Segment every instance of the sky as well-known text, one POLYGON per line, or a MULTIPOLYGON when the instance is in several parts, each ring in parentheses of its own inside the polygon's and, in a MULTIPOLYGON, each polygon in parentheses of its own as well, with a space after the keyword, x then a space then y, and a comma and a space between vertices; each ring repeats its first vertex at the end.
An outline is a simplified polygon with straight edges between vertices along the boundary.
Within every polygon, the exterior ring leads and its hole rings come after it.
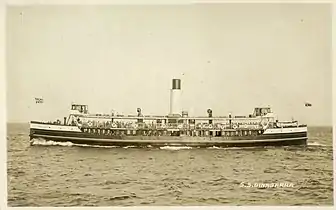
POLYGON ((169 111, 169 97, 172 78, 182 79, 182 107, 192 116, 207 115, 206 110, 211 107, 214 115, 248 115, 258 106, 271 106, 280 120, 289 120, 293 118, 309 125, 323 126, 332 124, 331 35, 331 7, 327 4, 223 4, 168 5, 62 6, 12 6, 7 9, 6 45, 7 79, 7 122, 28 122, 32 120, 50 120, 61 119, 69 114, 71 102, 87 104, 91 113, 110 113, 112 109, 123 114, 136 114, 136 108, 141 107, 144 114, 166 115, 169 111), (34 97, 43 97, 44 104, 36 104, 34 97), (308 108, 304 106, 304 102, 310 102, 313 106, 308 108))

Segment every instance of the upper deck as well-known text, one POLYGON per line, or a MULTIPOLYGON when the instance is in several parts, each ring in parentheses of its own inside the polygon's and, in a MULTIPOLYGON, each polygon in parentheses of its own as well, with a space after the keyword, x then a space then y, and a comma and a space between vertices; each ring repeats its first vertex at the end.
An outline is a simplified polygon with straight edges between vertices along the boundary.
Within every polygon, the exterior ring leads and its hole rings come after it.
POLYGON ((270 107, 259 107, 255 108, 253 113, 246 116, 235 116, 230 113, 226 116, 213 116, 211 108, 207 110, 208 116, 188 116, 188 113, 184 111, 182 114, 166 115, 143 115, 141 109, 137 108, 138 115, 122 115, 113 113, 109 114, 90 114, 88 111, 88 105, 74 104, 71 107, 71 112, 66 124, 71 125, 78 125, 82 127, 107 127, 124 129, 127 128, 143 128, 160 129, 164 128, 179 129, 185 128, 190 129, 196 128, 201 129, 209 129, 213 128, 222 129, 253 128, 259 128, 274 127, 278 125, 282 127, 294 126, 299 126, 298 121, 285 122, 280 125, 270 107))
POLYGON ((208 108, 208 116, 188 116, 188 112, 182 112, 182 115, 177 114, 173 115, 143 115, 140 108, 137 108, 138 115, 129 115, 113 114, 115 113, 109 114, 90 114, 88 111, 88 105, 72 104, 71 109, 70 115, 72 115, 86 118, 99 119, 109 119, 132 120, 139 120, 137 119, 146 120, 244 120, 249 119, 272 118, 276 118, 272 111, 270 107, 259 107, 255 108, 253 114, 245 116, 234 116, 230 114, 226 116, 212 116, 212 110, 208 108))
MULTIPOLYGON (((208 116, 193 116, 195 117, 188 116, 188 112, 182 112, 182 115, 177 114, 164 116, 154 115, 143 115, 140 108, 137 108, 138 115, 121 115, 112 113, 110 114, 90 114, 87 105, 76 104, 72 104, 70 114, 68 118, 65 117, 63 125, 68 126, 68 125, 77 126, 80 128, 127 130, 164 130, 168 129, 179 130, 216 130, 220 131, 227 130, 252 130, 259 129, 263 130, 270 128, 300 127, 306 125, 299 125, 297 121, 278 122, 270 107, 259 107, 255 108, 253 114, 246 116, 235 116, 230 113, 226 116, 212 116, 212 109, 207 109, 208 116)), ((48 123, 61 125, 60 119, 59 121, 52 123, 48 123)))

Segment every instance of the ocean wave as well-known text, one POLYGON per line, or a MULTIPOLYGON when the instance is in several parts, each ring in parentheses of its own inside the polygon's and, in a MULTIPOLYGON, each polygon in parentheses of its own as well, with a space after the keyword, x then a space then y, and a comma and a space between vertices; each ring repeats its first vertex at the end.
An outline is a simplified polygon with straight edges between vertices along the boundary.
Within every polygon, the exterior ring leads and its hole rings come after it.
POLYGON ((165 147, 160 147, 160 149, 165 150, 181 150, 188 149, 192 149, 192 147, 182 146, 163 146, 165 147))
MULTIPOLYGON (((33 139, 32 141, 32 145, 47 146, 61 146, 70 147, 75 146, 82 147, 103 148, 122 148, 126 149, 131 148, 136 148, 138 147, 133 145, 127 146, 122 147, 120 146, 106 146, 98 145, 80 144, 76 144, 68 141, 66 142, 58 142, 50 140, 38 139, 33 139)), ((259 147, 225 147, 209 146, 211 147, 206 147, 206 149, 225 150, 253 150, 257 149, 262 150, 275 148, 277 148, 273 146, 259 147)), ((199 147, 181 146, 162 146, 164 147, 159 147, 159 149, 166 150, 176 150, 195 149, 200 149, 199 147)), ((324 147, 328 145, 326 145, 316 142, 310 142, 309 141, 308 146, 319 147, 324 147)), ((147 148, 154 148, 153 146, 149 145, 148 144, 147 148)), ((283 146, 283 148, 289 148, 292 146, 283 146)))
POLYGON ((119 148, 119 146, 103 146, 97 145, 79 144, 75 144, 71 142, 58 142, 49 140, 39 139, 35 139, 32 141, 32 145, 45 146, 61 146, 70 147, 74 146, 83 147, 102 148, 119 148))
POLYGON ((308 144, 306 145, 311 146, 319 146, 324 147, 328 145, 321 144, 317 142, 308 142, 308 144))
POLYGON ((207 149, 224 149, 224 148, 213 146, 211 147, 207 147, 207 149))
POLYGON ((32 145, 48 146, 73 146, 74 144, 70 142, 57 142, 49 140, 39 139, 35 139, 32 141, 32 145))
POLYGON ((124 149, 131 148, 136 148, 136 146, 127 146, 123 147, 124 149))

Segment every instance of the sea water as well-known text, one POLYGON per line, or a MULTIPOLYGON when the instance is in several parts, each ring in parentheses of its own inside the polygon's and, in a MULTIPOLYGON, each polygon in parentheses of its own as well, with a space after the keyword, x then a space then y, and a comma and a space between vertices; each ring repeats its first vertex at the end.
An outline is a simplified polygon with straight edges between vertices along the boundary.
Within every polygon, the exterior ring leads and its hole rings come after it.
POLYGON ((62 143, 40 140, 35 140, 33 146, 29 146, 29 124, 8 124, 7 143, 8 157, 7 161, 8 171, 8 206, 104 206, 179 205, 329 205, 333 204, 332 127, 309 127, 309 142, 307 147, 227 148, 210 147, 204 149, 185 147, 138 148, 128 147, 106 147, 83 145, 76 145, 68 142, 62 143))

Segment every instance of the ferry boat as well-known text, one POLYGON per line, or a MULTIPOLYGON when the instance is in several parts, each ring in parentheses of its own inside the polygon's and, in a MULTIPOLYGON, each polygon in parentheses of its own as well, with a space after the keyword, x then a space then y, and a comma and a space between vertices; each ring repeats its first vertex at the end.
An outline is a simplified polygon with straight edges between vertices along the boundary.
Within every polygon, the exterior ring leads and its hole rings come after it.
POLYGON ((230 113, 226 116, 213 116, 212 109, 207 109, 207 115, 197 117, 189 116, 187 111, 182 111, 179 105, 181 90, 181 79, 173 79, 170 95, 170 111, 168 115, 161 116, 143 115, 141 108, 137 108, 137 114, 133 115, 105 114, 93 114, 89 113, 88 105, 80 104, 72 104, 69 116, 64 118, 64 121, 46 122, 30 121, 30 142, 32 146, 35 139, 40 138, 57 142, 69 142, 77 144, 126 147, 124 146, 143 147, 183 146, 203 148, 206 147, 251 147, 303 145, 307 145, 307 125, 301 124, 293 120, 280 123, 270 107, 255 107, 253 113, 245 116, 235 116, 230 113))

